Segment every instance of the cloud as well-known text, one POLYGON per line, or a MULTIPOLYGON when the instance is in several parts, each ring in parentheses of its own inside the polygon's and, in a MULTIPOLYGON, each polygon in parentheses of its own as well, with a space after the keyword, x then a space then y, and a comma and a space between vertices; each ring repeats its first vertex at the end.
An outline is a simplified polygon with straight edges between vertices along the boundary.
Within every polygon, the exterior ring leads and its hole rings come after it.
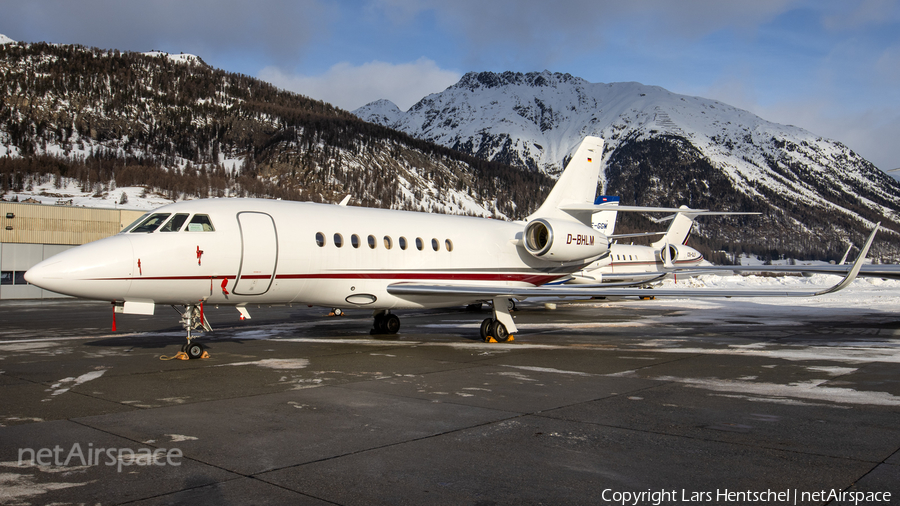
POLYGON ((457 44, 469 53, 469 61, 478 63, 499 60, 531 62, 531 69, 552 64, 570 54, 593 53, 622 37, 632 38, 641 46, 649 40, 659 41, 674 38, 695 40, 721 30, 732 29, 750 33, 802 0, 759 0, 752 2, 723 2, 719 0, 647 0, 639 2, 623 2, 619 0, 567 0, 552 2, 541 0, 456 0, 452 2, 441 0, 373 0, 372 5, 384 11, 385 17, 399 26, 419 22, 430 14, 445 33, 455 34, 457 44))
POLYGON ((264 68, 257 77, 277 86, 309 97, 327 102, 347 110, 352 110, 379 99, 387 99, 393 102, 402 110, 406 110, 428 94, 439 92, 458 81, 462 77, 460 73, 439 68, 435 62, 426 58, 421 58, 411 63, 392 64, 380 61, 374 61, 357 66, 346 63, 338 63, 323 74, 314 76, 293 75, 274 66, 264 68))
POLYGON ((85 0, 77 2, 66 0, 43 0, 24 2, 2 2, 3 18, 13 23, 1 23, 6 34, 17 40, 32 42, 44 41, 134 51, 162 50, 197 54, 209 63, 221 66, 236 54, 251 55, 281 64, 297 60, 323 35, 337 14, 317 0, 259 0, 252 2, 237 0, 213 0, 124 2, 117 0, 85 0))
POLYGON ((864 0, 856 2, 831 2, 831 9, 839 12, 829 12, 823 16, 822 21, 825 28, 835 31, 855 30, 871 26, 875 26, 897 21, 900 11, 895 0, 864 0))

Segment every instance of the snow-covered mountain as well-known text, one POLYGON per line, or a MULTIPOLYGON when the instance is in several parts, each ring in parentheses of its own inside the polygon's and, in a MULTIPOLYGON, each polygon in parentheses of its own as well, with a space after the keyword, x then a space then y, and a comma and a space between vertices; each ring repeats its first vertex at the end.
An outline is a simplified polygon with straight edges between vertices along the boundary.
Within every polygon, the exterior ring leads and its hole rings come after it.
POLYGON ((369 123, 331 105, 279 89, 256 79, 208 67, 198 56, 160 52, 137 53, 61 44, 8 42, 0 45, 0 199, 148 208, 179 199, 249 196, 336 203, 349 194, 354 205, 475 215, 509 219, 524 217, 537 206, 553 181, 543 175, 485 161, 369 123))
MULTIPOLYGON (((605 173, 599 191, 619 195, 629 204, 677 205, 763 212, 774 248, 784 249, 785 240, 771 237, 792 235, 838 244, 848 235, 857 238, 877 221, 893 221, 900 202, 900 184, 842 144, 799 128, 769 122, 751 113, 713 100, 676 94, 659 87, 633 83, 591 83, 572 75, 546 72, 536 73, 470 73, 441 93, 429 95, 404 113, 388 100, 380 100, 353 111, 358 117, 486 159, 527 167, 557 176, 564 166, 566 158, 587 134, 605 138, 605 173)), ((799 249, 799 242, 786 239, 799 249)))

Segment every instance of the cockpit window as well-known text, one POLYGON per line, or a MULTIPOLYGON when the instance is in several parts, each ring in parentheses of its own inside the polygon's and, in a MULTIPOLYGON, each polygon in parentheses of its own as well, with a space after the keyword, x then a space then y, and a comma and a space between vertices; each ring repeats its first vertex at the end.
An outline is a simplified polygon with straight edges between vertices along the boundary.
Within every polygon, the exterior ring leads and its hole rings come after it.
POLYGON ((180 213, 175 215, 158 230, 161 232, 178 232, 181 228, 187 219, 189 214, 184 213, 180 213))
POLYGON ((202 214, 197 214, 193 216, 185 230, 189 232, 210 232, 215 230, 208 215, 202 214))
POLYGON ((124 228, 122 230, 120 233, 126 233, 130 231, 139 224, 143 222, 149 215, 150 214, 143 214, 136 220, 124 228))
POLYGON ((170 213, 153 213, 137 226, 130 231, 130 233, 153 233, 170 215, 170 213))

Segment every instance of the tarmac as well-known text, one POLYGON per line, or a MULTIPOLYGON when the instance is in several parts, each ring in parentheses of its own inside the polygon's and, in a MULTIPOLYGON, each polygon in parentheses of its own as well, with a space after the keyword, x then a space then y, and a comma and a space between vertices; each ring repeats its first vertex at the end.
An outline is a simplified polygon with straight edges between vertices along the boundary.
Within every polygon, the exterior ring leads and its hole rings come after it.
POLYGON ((177 353, 184 339, 175 310, 158 306, 156 316, 116 315, 117 332, 111 332, 111 305, 73 300, 0 302, 0 504, 338 504, 342 505, 501 504, 900 504, 900 315, 874 311, 797 313, 791 322, 767 320, 765 305, 742 304, 739 311, 719 311, 719 301, 687 312, 675 301, 585 301, 548 308, 542 301, 520 303, 515 315, 520 331, 512 343, 484 344, 478 337, 480 323, 490 312, 459 309, 402 311, 399 335, 370 336, 371 313, 360 310, 329 318, 327 309, 300 307, 250 308, 251 320, 240 321, 234 308, 205 308, 215 330, 203 338, 211 358, 199 360, 159 360, 177 353))

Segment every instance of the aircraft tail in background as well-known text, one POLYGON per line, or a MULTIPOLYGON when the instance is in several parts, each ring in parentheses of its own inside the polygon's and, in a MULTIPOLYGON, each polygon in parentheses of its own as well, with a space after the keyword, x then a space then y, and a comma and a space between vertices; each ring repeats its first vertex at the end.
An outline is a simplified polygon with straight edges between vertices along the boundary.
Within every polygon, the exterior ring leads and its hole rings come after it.
MULTIPOLYGON (((605 235, 610 236, 614 234, 616 220, 618 212, 614 210, 597 212, 592 215, 592 225, 594 229, 599 231, 605 235)), ((617 206, 621 197, 609 196, 598 196, 594 202, 595 206, 604 204, 612 206, 617 206)))
MULTIPOLYGON (((664 245, 679 244, 686 245, 695 217, 700 213, 676 213, 673 217, 665 235, 659 240, 650 245, 657 249, 664 247, 664 245)), ((688 210, 687 206, 681 206, 683 208, 688 210)))

